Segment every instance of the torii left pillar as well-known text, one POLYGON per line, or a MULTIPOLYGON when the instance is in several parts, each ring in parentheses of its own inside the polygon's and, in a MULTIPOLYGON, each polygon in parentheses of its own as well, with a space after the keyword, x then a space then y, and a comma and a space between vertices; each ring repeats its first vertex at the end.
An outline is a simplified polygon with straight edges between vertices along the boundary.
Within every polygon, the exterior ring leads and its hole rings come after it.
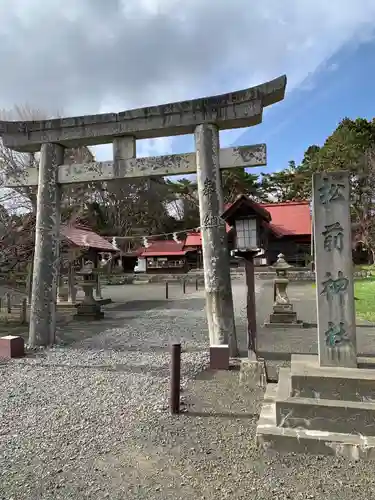
POLYGON ((37 207, 35 237, 35 246, 33 270, 31 305, 30 309, 29 346, 46 346, 54 342, 56 327, 56 311, 57 291, 60 257, 59 253, 60 221, 61 187, 58 183, 58 166, 64 163, 64 148, 57 144, 48 143, 41 146, 38 176, 37 207))
MULTIPOLYGON (((202 240, 206 301, 206 307, 211 353, 225 351, 216 348, 228 346, 231 356, 237 356, 238 352, 235 327, 228 247, 225 221, 220 217, 224 210, 224 200, 219 165, 219 130, 215 124, 203 124, 196 127, 195 132, 196 157, 197 161, 197 180, 200 214, 200 221, 202 240)), ((219 359, 224 355, 218 354, 219 359)))

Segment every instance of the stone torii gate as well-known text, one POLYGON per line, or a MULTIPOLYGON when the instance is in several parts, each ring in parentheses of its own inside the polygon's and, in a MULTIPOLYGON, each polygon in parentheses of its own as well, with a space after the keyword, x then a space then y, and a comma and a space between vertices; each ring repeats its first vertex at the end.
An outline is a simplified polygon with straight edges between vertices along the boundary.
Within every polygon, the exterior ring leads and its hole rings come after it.
POLYGON ((33 345, 47 345, 55 338, 56 318, 56 302, 59 262, 59 233, 61 188, 63 184, 113 180, 125 178, 176 175, 196 172, 199 198, 208 326, 211 346, 231 343, 234 356, 235 331, 229 262, 224 221, 220 217, 224 208, 220 169, 266 165, 266 145, 219 149, 219 130, 252 126, 261 123, 263 108, 283 100, 286 86, 286 75, 255 87, 222 95, 114 113, 38 121, 14 122, 0 122, 0 135, 5 146, 19 152, 33 153, 40 151, 40 163, 38 168, 29 168, 21 175, 5 178, 2 186, 9 187, 38 185, 34 265, 29 332, 29 342, 33 345), (145 158, 136 158, 136 140, 194 133, 196 149, 195 153, 145 158), (68 165, 63 164, 64 148, 113 143, 113 161, 68 165))

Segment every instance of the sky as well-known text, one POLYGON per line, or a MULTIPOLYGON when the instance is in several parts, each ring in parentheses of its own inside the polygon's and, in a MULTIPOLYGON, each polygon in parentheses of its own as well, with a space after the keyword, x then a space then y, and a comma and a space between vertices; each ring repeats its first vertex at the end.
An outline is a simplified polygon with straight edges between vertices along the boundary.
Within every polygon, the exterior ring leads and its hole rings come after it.
MULTIPOLYGON (((287 94, 283 102, 266 109, 261 125, 244 130, 224 131, 220 134, 221 147, 266 142, 268 149, 268 166, 260 170, 274 171, 285 168, 290 160, 299 161, 310 144, 321 144, 344 116, 372 118, 375 114, 373 82, 375 77, 375 0, 195 0, 34 0, 0 0, 0 59, 3 65, 0 80, 0 109, 10 110, 17 106, 26 106, 48 116, 90 114, 128 109, 212 95, 249 87, 285 74, 288 78, 287 94)), ((192 136, 140 141, 137 146, 139 156, 188 152, 194 149, 192 136)), ((111 160, 111 147, 103 146, 94 149, 98 160, 111 160)))

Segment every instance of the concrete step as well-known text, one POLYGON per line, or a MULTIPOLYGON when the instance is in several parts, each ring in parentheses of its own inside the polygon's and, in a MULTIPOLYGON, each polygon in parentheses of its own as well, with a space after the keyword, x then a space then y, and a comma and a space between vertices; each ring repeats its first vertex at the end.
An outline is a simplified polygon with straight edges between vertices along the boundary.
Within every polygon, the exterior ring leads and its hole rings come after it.
POLYGON ((375 370, 366 368, 320 367, 318 361, 318 356, 310 355, 292 355, 291 362, 291 395, 298 397, 312 399, 320 399, 369 402, 370 403, 375 402, 375 370))
MULTIPOLYGON (((284 394, 287 389, 287 382, 280 387, 280 384, 269 384, 266 389, 264 403, 263 403, 256 431, 256 439, 258 446, 262 448, 267 452, 272 451, 276 451, 280 453, 305 453, 325 455, 333 455, 345 457, 354 460, 375 460, 375 437, 352 433, 344 432, 332 432, 325 430, 319 430, 307 428, 297 428, 285 427, 277 425, 276 401, 284 394)), ((280 379, 283 379, 282 373, 280 379)))
POLYGON ((336 433, 324 431, 290 428, 280 427, 276 425, 276 414, 275 403, 266 402, 263 406, 257 428, 256 435, 257 445, 267 451, 273 450, 283 453, 308 453, 312 454, 341 456, 354 460, 375 460, 375 438, 359 435, 344 433, 336 433))
POLYGON ((375 404, 349 401, 300 398, 295 398, 291 397, 284 400, 276 401, 276 424, 280 427, 297 429, 302 428, 310 430, 333 432, 334 433, 346 433, 361 434, 369 436, 375 436, 375 404))
POLYGON ((362 434, 370 436, 375 436, 375 402, 363 401, 349 401, 326 399, 292 397, 292 378, 293 366, 291 369, 282 367, 279 371, 279 380, 276 390, 273 394, 276 405, 276 423, 278 427, 299 428, 304 428, 310 430, 316 430, 343 433, 351 433, 362 434))
POLYGON ((270 403, 274 402, 275 399, 277 394, 278 384, 274 383, 268 383, 266 389, 264 396, 264 402, 270 402, 270 403))

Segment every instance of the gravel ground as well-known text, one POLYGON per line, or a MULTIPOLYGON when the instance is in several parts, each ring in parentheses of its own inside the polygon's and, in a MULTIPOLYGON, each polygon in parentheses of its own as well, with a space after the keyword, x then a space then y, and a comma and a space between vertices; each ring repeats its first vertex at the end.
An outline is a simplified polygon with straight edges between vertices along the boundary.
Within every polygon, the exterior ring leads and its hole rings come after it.
MULTIPOLYGON (((262 397, 262 391, 246 391, 239 387, 237 370, 213 374, 202 370, 207 362, 207 332, 202 291, 166 302, 142 286, 142 290, 130 289, 134 301, 108 308, 108 319, 98 325, 69 324, 59 335, 69 339, 69 344, 1 365, 0 398, 0 500, 62 499, 215 499, 236 498, 278 499, 297 498, 364 499, 372 497, 375 480, 373 465, 351 463, 331 458, 300 456, 266 456, 255 447, 255 429, 262 397), (172 418, 166 410, 168 385, 169 357, 167 346, 171 340, 181 340, 184 347, 182 362, 184 414, 172 418)), ((236 282, 234 290, 239 335, 243 341, 245 312, 244 287, 236 282)), ((123 293, 117 286, 118 296, 123 293)))

